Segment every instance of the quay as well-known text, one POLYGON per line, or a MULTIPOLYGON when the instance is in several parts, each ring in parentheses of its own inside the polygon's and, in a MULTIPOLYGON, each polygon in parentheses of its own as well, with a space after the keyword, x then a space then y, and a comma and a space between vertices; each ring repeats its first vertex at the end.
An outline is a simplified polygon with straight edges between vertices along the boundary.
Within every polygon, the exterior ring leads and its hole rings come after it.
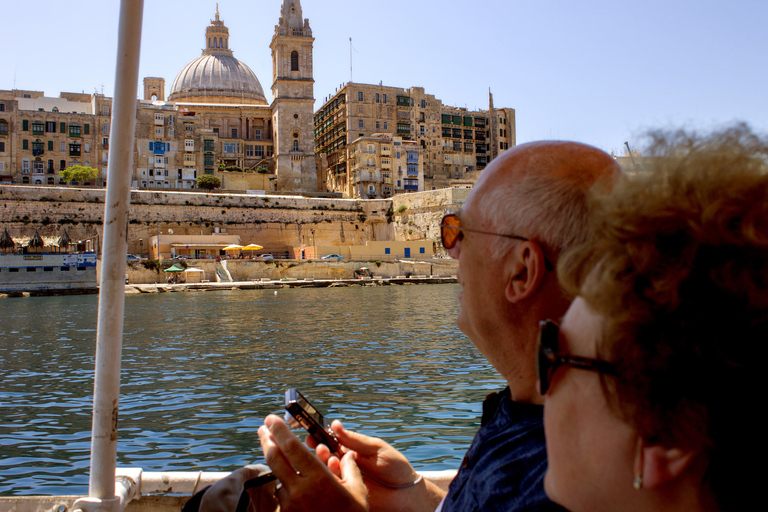
POLYGON ((457 276, 410 275, 412 276, 380 277, 376 276, 352 279, 339 279, 287 278, 276 280, 265 278, 246 281, 222 282, 182 283, 176 284, 126 284, 126 294, 180 292, 228 290, 278 289, 287 288, 311 288, 365 286, 378 286, 457 283, 457 276))

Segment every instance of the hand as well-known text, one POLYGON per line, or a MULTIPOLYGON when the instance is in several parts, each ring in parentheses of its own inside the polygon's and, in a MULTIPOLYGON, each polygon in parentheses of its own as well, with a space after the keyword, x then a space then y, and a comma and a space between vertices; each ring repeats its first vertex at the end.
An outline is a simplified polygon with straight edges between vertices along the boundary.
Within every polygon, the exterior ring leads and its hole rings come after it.
POLYGON ((323 462, 312 454, 289 429, 279 417, 270 414, 258 432, 262 448, 265 453, 267 463, 281 483, 276 493, 282 512, 305 511, 367 511, 366 489, 356 463, 356 455, 353 451, 346 453, 339 462, 338 479, 326 466, 323 462))
MULTIPOLYGON (((419 477, 404 455, 383 440, 346 430, 337 419, 332 424, 332 428, 342 446, 347 450, 353 450, 356 454, 355 460, 361 471, 368 490, 368 501, 372 511, 395 510, 399 511, 420 510, 432 512, 445 494, 436 486, 425 480, 410 487, 419 477)), ((317 457, 328 465, 328 469, 339 476, 340 472, 338 459, 330 454, 329 450, 323 445, 319 445, 310 435, 306 443, 311 447, 316 447, 317 457)))

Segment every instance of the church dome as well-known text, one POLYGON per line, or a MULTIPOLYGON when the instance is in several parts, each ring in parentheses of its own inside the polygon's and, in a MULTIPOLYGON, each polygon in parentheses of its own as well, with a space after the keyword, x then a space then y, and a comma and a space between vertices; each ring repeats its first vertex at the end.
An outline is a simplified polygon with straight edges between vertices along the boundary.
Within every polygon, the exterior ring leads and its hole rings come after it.
POLYGON ((219 18, 218 10, 216 16, 206 31, 206 47, 201 56, 186 65, 176 77, 170 89, 169 100, 196 103, 224 103, 268 105, 260 81, 249 67, 235 58, 228 46, 229 33, 227 28, 219 18))

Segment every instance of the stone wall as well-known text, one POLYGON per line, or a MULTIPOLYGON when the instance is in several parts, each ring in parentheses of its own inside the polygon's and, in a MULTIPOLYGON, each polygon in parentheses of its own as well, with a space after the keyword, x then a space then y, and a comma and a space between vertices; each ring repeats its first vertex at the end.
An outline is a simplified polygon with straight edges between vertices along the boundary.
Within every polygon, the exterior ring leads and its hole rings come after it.
MULTIPOLYGON (((369 240, 439 240, 439 221, 447 209, 458 207, 466 199, 469 189, 445 189, 396 196, 391 199, 361 200, 291 196, 159 191, 132 191, 128 233, 130 253, 148 252, 148 238, 157 234, 209 234, 216 231, 240 236, 242 242, 259 244, 276 253, 286 252, 293 246, 314 244, 319 245, 362 245, 369 240)), ((0 228, 7 228, 11 236, 29 236, 37 229, 41 236, 59 236, 65 228, 73 241, 102 238, 105 189, 1 185, 0 190, 0 228)))

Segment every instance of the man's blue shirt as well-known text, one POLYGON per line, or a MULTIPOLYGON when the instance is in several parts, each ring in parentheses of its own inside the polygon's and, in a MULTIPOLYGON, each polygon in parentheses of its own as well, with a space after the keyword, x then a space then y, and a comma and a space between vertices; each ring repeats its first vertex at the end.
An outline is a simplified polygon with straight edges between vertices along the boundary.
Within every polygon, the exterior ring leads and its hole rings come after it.
POLYGON ((489 395, 484 402, 480 429, 475 436, 456 477, 451 483, 442 508, 442 512, 500 511, 564 511, 546 497, 543 486, 543 480, 547 465, 543 420, 543 406, 513 402, 510 397, 510 389, 506 389, 500 392, 489 395))

